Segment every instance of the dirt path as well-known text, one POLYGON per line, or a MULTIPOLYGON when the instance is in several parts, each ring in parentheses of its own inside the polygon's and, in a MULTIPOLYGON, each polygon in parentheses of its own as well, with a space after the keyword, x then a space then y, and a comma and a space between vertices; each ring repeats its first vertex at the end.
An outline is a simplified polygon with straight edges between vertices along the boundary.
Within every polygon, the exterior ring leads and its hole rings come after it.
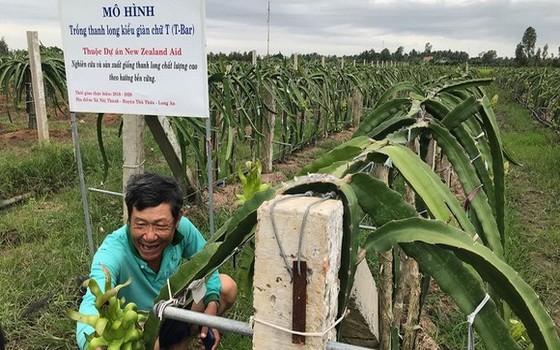
MULTIPOLYGON (((355 130, 351 129, 330 135, 316 144, 302 149, 290 155, 286 159, 273 164, 273 172, 266 174, 262 174, 262 182, 267 184, 274 185, 291 178, 305 166, 311 163, 316 159, 318 155, 324 153, 325 149, 321 146, 328 144, 328 148, 332 148, 350 139, 355 130)), ((230 207, 236 200, 235 193, 240 193, 240 185, 237 183, 226 186, 219 186, 215 189, 214 196, 214 200, 216 209, 220 209, 226 207, 230 207)))

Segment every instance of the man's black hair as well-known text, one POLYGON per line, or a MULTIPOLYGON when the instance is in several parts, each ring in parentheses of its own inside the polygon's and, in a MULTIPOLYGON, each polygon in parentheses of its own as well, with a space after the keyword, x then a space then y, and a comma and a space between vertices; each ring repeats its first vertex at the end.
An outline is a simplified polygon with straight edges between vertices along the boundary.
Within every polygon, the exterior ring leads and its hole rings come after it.
POLYGON ((127 208, 128 216, 129 220, 134 207, 140 211, 151 207, 155 207, 163 203, 170 204, 173 217, 176 221, 179 219, 180 211, 183 205, 183 192, 177 180, 171 177, 161 175, 149 172, 132 175, 128 180, 125 192, 125 201, 127 208))

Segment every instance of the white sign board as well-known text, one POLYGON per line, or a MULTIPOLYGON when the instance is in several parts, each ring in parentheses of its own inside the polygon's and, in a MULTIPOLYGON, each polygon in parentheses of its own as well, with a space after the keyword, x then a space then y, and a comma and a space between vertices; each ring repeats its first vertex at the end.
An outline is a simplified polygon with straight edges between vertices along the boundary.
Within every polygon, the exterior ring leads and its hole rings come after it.
POLYGON ((208 89, 204 26, 204 0, 161 0, 153 1, 137 0, 128 2, 110 1, 59 0, 64 54, 66 69, 70 110, 74 112, 82 112, 204 117, 208 117, 208 89))

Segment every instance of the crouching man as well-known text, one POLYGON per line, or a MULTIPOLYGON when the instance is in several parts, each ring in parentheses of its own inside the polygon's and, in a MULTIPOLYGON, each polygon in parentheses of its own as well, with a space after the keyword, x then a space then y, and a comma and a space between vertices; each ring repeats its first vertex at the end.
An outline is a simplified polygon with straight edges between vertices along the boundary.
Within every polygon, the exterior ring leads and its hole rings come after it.
MULTIPOLYGON (((150 173, 133 175, 126 186, 125 201, 128 213, 128 223, 106 237, 96 253, 91 266, 90 277, 96 280, 102 289, 106 280, 101 264, 110 271, 113 286, 124 283, 130 276, 132 280, 130 285, 120 290, 118 297, 124 297, 127 302, 135 302, 140 310, 150 311, 153 306, 153 300, 184 259, 189 259, 203 248, 206 242, 199 231, 183 214, 183 194, 178 182, 173 178, 150 173)), ((198 303, 193 303, 192 310, 212 315, 222 315, 234 302, 237 295, 237 287, 235 281, 225 274, 220 274, 216 271, 207 280, 205 297, 198 303)), ((202 339, 206 338, 208 330, 205 326, 199 331, 199 327, 184 322, 165 319, 154 349, 185 349, 187 344, 193 337, 197 337, 202 350, 202 339)), ((78 310, 83 314, 98 314, 94 304, 95 298, 88 289, 78 310)), ((90 334, 95 330, 87 325, 78 322, 76 331, 78 344, 81 350, 86 348, 85 334, 90 334)), ((219 332, 214 329, 215 342, 212 350, 217 348, 220 338, 219 332)))

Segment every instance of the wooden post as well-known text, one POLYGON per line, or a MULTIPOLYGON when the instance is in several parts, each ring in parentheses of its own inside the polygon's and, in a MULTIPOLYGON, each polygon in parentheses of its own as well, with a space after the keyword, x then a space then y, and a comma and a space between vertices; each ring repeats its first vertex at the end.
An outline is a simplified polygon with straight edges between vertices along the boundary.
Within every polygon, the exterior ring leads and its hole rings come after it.
POLYGON ((297 70, 298 68, 298 55, 299 54, 295 53, 293 55, 293 66, 294 70, 297 70))
MULTIPOLYGON (((145 121, 143 116, 137 115, 128 115, 126 114, 122 116, 123 120, 123 130, 122 134, 123 150, 123 189, 125 189, 130 176, 144 171, 145 152, 144 149, 144 139, 145 121)), ((126 222, 128 216, 126 206, 123 200, 123 222, 126 222)))
MULTIPOLYGON (((264 131, 264 143, 263 152, 264 150, 262 165, 262 172, 266 174, 272 172, 273 156, 274 156, 273 145, 274 138, 275 120, 276 114, 265 108, 264 114, 267 125, 264 131)), ((276 109, 275 101, 272 95, 269 91, 264 91, 264 103, 273 111, 277 110, 276 109)))
POLYGON ((38 34, 36 31, 27 31, 27 36, 29 57, 31 72, 31 78, 33 90, 33 100, 35 108, 35 115, 38 132, 38 141, 44 143, 49 143, 49 135, 47 117, 45 95, 43 81, 43 74, 42 70, 38 34))
MULTIPOLYGON (((379 275, 379 295, 379 350, 388 350, 392 349, 391 344, 391 332, 392 324, 394 319, 393 314, 393 249, 379 253, 380 268, 379 275)), ((384 182, 388 184, 389 176, 389 172, 386 166, 379 165, 374 168, 374 176, 384 182)))
POLYGON ((252 65, 255 66, 257 65, 257 57, 256 50, 252 50, 252 65))
POLYGON ((355 128, 356 127, 360 124, 361 120, 361 117, 363 113, 363 97, 361 93, 358 89, 355 89, 352 93, 349 100, 350 104, 352 107, 352 124, 355 128))
POLYGON ((181 180, 185 178, 187 182, 182 184, 183 190, 188 199, 194 198, 196 192, 197 184, 196 178, 189 167, 185 167, 187 172, 183 175, 183 167, 181 157, 181 149, 170 124, 166 116, 145 116, 145 121, 153 135, 155 140, 174 175, 177 179, 181 180))
POLYGON ((255 243, 255 270, 253 288, 254 323, 253 349, 263 350, 290 349, 306 350, 315 349, 325 349, 328 340, 333 340, 336 336, 336 330, 332 329, 323 336, 315 337, 305 336, 305 344, 292 344, 292 334, 274 327, 277 326, 292 330, 293 326, 294 288, 297 290, 303 287, 296 287, 281 255, 279 245, 281 245, 290 269, 297 260, 301 229, 306 210, 309 208, 301 243, 301 261, 306 261, 306 290, 307 298, 305 314, 305 333, 316 333, 326 331, 336 320, 337 316, 339 283, 338 276, 342 240, 343 204, 337 200, 328 200, 318 203, 319 198, 307 197, 280 196, 275 199, 264 203, 258 210, 258 222, 255 243))

